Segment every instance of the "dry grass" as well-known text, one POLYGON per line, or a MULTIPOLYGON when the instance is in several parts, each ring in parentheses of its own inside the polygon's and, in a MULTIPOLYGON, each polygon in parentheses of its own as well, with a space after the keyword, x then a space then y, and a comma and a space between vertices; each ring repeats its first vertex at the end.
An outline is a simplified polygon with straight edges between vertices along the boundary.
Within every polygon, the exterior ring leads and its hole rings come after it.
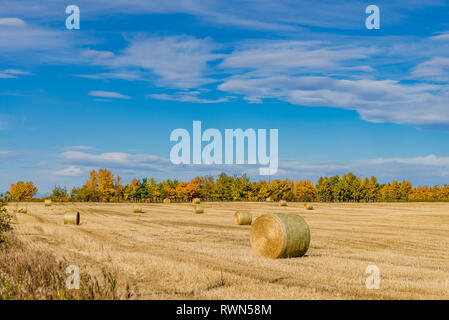
MULTIPOLYGON (((120 299, 121 297, 117 292, 117 281, 112 273, 102 270, 102 280, 98 280, 85 272, 80 274, 80 286, 78 290, 66 288, 66 280, 68 276, 65 272, 69 262, 63 259, 58 261, 52 254, 47 251, 25 245, 12 233, 8 233, 6 241, 0 245, 0 300, 32 300, 43 299, 47 300, 64 299, 90 300, 97 299, 120 299)), ((129 293, 126 297, 130 297, 129 293)))
POLYGON ((105 266, 111 266, 120 283, 128 283, 139 292, 136 298, 159 299, 449 299, 449 203, 315 204, 315 211, 305 210, 302 203, 289 203, 288 207, 281 208, 275 203, 228 202, 224 203, 203 203, 208 215, 199 216, 192 214, 192 204, 144 204, 144 214, 134 214, 129 209, 129 204, 97 204, 81 203, 47 207, 34 203, 28 204, 30 214, 17 214, 17 222, 14 226, 20 239, 26 243, 31 243, 59 258, 66 257, 67 261, 77 261, 87 268, 86 272, 96 274, 105 266), (270 260, 253 255, 249 240, 250 226, 233 225, 233 213, 238 210, 249 210, 255 218, 267 212, 287 212, 300 214, 311 227, 311 243, 307 254, 301 258, 270 260), (367 265, 377 265, 381 271, 380 290, 368 290, 365 286, 367 265), (63 216, 67 209, 79 211, 83 218, 79 226, 63 225, 63 216))

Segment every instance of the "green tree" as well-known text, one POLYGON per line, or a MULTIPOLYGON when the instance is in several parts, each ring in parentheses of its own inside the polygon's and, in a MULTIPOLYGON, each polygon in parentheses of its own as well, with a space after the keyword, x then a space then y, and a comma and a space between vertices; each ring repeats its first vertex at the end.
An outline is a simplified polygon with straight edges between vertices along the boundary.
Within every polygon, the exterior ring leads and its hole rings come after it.
POLYGON ((68 199, 68 193, 66 188, 64 187, 59 186, 55 186, 53 190, 52 189, 52 194, 50 195, 50 199, 54 201, 67 201, 68 199))

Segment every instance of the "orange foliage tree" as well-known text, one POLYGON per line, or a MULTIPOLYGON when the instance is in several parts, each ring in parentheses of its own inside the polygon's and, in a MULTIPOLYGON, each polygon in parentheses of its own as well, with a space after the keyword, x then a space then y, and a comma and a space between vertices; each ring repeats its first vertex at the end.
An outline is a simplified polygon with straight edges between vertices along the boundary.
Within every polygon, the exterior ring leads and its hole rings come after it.
POLYGON ((22 201, 31 200, 38 190, 31 181, 27 182, 19 181, 15 184, 12 184, 9 191, 10 196, 12 200, 17 201, 22 201))

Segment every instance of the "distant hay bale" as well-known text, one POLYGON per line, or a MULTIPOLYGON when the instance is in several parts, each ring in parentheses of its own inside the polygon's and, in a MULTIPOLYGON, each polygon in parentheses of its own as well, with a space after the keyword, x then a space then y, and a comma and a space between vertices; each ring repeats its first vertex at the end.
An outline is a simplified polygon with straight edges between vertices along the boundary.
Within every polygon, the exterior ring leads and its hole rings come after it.
POLYGON ((194 198, 192 201, 193 204, 200 204, 201 202, 202 201, 198 198, 194 198))
POLYGON ((17 213, 22 213, 26 214, 27 212, 27 207, 22 205, 16 204, 16 208, 13 211, 17 213))
POLYGON ((305 203, 304 206, 305 209, 308 210, 314 210, 314 209, 313 205, 305 203))
POLYGON ((252 221, 252 214, 248 211, 236 211, 234 215, 234 223, 237 225, 250 225, 252 221))
POLYGON ((27 207, 21 206, 19 206, 17 210, 18 213, 22 213, 26 214, 27 212, 27 207))
POLYGON ((142 206, 140 205, 133 205, 133 212, 136 213, 143 213, 142 206))
POLYGON ((280 200, 279 202, 279 206, 287 206, 287 201, 285 200, 280 200))
POLYGON ((52 200, 48 199, 46 199, 44 203, 46 207, 47 206, 51 206, 52 204, 52 200))
POLYGON ((255 254, 262 257, 274 259, 280 258, 297 257, 303 256, 308 250, 310 242, 310 231, 308 225, 302 217, 296 214, 282 213, 271 213, 262 215, 255 220, 250 231, 250 243, 255 254))
POLYGON ((163 201, 164 204, 170 204, 171 202, 172 201, 168 198, 165 198, 163 201))
POLYGON ((194 213, 197 214, 202 214, 204 213, 204 209, 203 207, 199 205, 195 205, 194 208, 194 213))
POLYGON ((64 224, 70 224, 79 225, 80 223, 80 216, 79 212, 67 212, 69 213, 65 213, 64 218, 64 224))
POLYGON ((266 202, 273 202, 273 199, 271 197, 267 197, 269 198, 266 198, 266 202))

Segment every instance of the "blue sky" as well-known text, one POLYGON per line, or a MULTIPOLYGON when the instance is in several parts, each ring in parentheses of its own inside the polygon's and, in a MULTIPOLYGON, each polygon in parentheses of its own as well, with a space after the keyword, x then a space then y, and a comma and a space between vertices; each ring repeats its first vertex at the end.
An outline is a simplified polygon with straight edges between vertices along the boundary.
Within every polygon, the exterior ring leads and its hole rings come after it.
POLYGON ((260 179, 255 168, 248 166, 175 166, 169 160, 170 150, 174 143, 169 141, 170 132, 177 128, 192 129, 192 120, 201 120, 204 128, 254 128, 279 129, 279 170, 276 178, 300 179, 353 172, 361 176, 377 175, 383 183, 395 179, 407 179, 416 184, 444 184, 449 182, 449 5, 446 1, 319 1, 192 1, 117 0, 101 1, 26 1, 3 0, 0 9, 0 190, 7 190, 16 180, 33 180, 43 194, 56 184, 70 187, 84 183, 91 169, 108 168, 122 176, 127 183, 134 177, 176 178, 186 179, 205 174, 217 175, 221 171, 240 174, 247 173, 255 179, 260 179), (81 12, 81 30, 67 30, 65 9, 68 4, 78 5, 81 12), (381 30, 367 30, 365 8, 371 4, 380 6, 381 30))

